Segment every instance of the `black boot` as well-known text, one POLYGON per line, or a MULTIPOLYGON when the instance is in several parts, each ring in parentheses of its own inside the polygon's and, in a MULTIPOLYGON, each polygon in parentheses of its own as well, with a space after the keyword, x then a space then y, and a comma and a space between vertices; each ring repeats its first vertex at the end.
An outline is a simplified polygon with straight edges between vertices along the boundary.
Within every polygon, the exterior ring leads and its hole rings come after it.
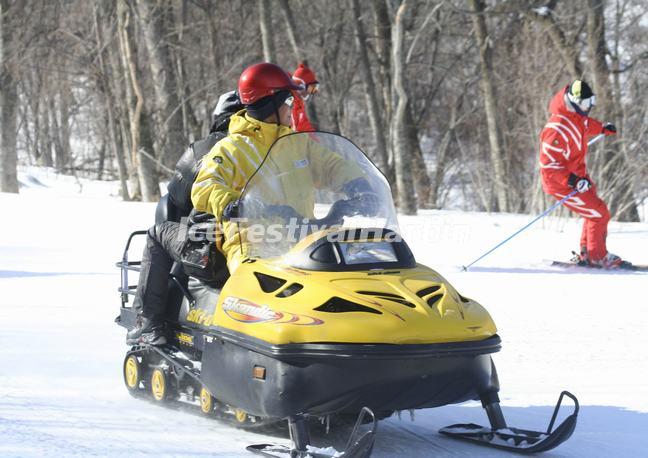
POLYGON ((589 263, 589 256, 586 247, 581 247, 580 252, 581 253, 577 253, 573 251, 572 250, 573 257, 571 258, 571 262, 573 262, 579 265, 583 266, 587 266, 589 263))
POLYGON ((145 317, 140 315, 138 317, 136 327, 131 330, 127 333, 127 344, 132 345, 140 344, 161 345, 166 344, 167 340, 164 332, 163 323, 158 317, 145 317))

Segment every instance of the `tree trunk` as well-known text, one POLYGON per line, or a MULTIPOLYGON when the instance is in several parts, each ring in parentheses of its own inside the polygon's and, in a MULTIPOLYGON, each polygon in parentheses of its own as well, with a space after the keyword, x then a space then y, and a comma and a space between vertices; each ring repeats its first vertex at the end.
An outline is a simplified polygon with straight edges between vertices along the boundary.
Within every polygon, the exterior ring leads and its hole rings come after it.
POLYGON ((392 32, 392 41, 393 45, 392 56, 393 82, 398 98, 393 119, 393 131, 394 139, 393 143, 395 168, 398 191, 398 205, 400 212, 409 215, 416 214, 417 209, 411 170, 412 164, 412 152, 408 141, 407 122, 408 98, 404 83, 404 55, 403 51, 404 31, 403 22, 408 0, 404 0, 397 10, 392 32))
POLYGON ((142 31, 148 52, 148 59, 156 100, 156 117, 157 121, 156 131, 161 134, 159 138, 158 158, 168 168, 173 168, 185 149, 186 141, 183 135, 182 113, 179 99, 177 93, 177 81, 167 39, 170 32, 165 19, 164 9, 168 6, 164 0, 136 0, 139 23, 142 31))
MULTIPOLYGON (((133 100, 135 99, 130 81, 130 71, 125 48, 129 29, 133 29, 130 23, 130 13, 125 0, 119 0, 117 4, 117 30, 119 42, 119 49, 121 60, 121 67, 123 83, 114 85, 115 92, 123 87, 122 97, 117 100, 123 100, 121 111, 125 116, 119 116, 119 129, 122 142, 122 150, 125 157, 128 168, 128 175, 130 195, 130 200, 140 200, 142 197, 138 167, 137 155, 132 154, 130 126, 130 121, 134 118, 133 107, 133 100), (124 118, 129 119, 127 124, 124 118)), ((109 48, 109 57, 112 68, 119 68, 114 52, 109 48)))
POLYGON ((273 37, 271 14, 271 8, 269 0, 259 0, 259 23, 262 41, 263 53, 263 57, 266 62, 275 62, 276 55, 273 37))
POLYGON ((353 24, 355 35, 355 41, 359 56, 359 66, 365 89, 365 96, 368 112, 369 121, 376 144, 375 158, 378 166, 393 184, 393 175, 391 174, 388 160, 384 129, 380 114, 380 110, 367 49, 367 40, 361 20, 361 12, 359 4, 359 0, 352 0, 352 8, 353 24))
POLYGON ((132 116, 130 121, 131 141, 131 151, 132 163, 137 164, 137 168, 142 194, 143 201, 155 201, 159 199, 159 188, 155 163, 150 159, 151 151, 141 151, 142 145, 140 144, 142 120, 142 115, 144 100, 137 73, 135 61, 126 22, 121 29, 122 52, 124 53, 125 61, 128 66, 128 70, 130 81, 135 98, 135 106, 132 111, 132 116))
MULTIPOLYGON (((115 158, 117 165, 121 196, 124 201, 130 200, 127 181, 128 173, 126 162, 118 144, 118 134, 115 123, 114 93, 112 92, 109 80, 108 71, 103 54, 104 47, 103 32, 103 25, 100 19, 99 7, 95 4, 94 18, 95 32, 97 43, 99 69, 100 73, 99 82, 100 93, 102 97, 102 104, 104 108, 104 116, 106 120, 105 124, 107 128, 106 142, 108 143, 112 154, 115 158)), ((98 179, 101 179, 102 174, 104 167, 104 161, 106 150, 105 141, 101 151, 103 153, 100 157, 98 179)), ((108 53, 111 49, 108 45, 108 53)), ((117 70, 113 67, 113 71, 117 70)))
POLYGON ((54 163, 57 171, 62 172, 64 171, 64 164, 65 160, 63 157, 60 134, 60 130, 56 102, 56 98, 54 95, 50 97, 49 96, 47 105, 50 128, 50 135, 48 140, 51 145, 54 152, 54 163))
POLYGON ((391 119, 392 108, 391 104, 392 100, 391 69, 390 70, 391 56, 391 35, 390 37, 391 25, 389 15, 385 1, 373 1, 371 4, 373 8, 374 15, 376 42, 376 50, 379 66, 379 74, 380 86, 382 93, 382 103, 385 115, 383 119, 391 119))
POLYGON ((481 85, 484 98, 484 104, 487 121, 491 161, 494 172, 494 190, 499 212, 509 212, 507 189, 505 178, 505 169, 499 125, 497 118, 497 101, 493 79, 491 39, 488 35, 484 14, 485 6, 483 0, 467 0, 473 13, 472 17, 476 41, 479 47, 481 74, 481 85))
MULTIPOLYGON (((192 106, 189 101, 191 93, 189 85, 189 79, 186 74, 185 52, 176 52, 175 56, 178 78, 178 91, 182 96, 182 115, 184 131, 184 136, 191 142, 202 138, 201 125, 198 121, 192 106)), ((179 18, 179 23, 175 26, 178 31, 177 39, 174 39, 174 44, 178 49, 183 41, 183 37, 184 31, 187 27, 187 6, 185 2, 182 2, 179 18)))
MULTIPOLYGON (((610 73, 606 58, 607 50, 605 38, 604 0, 588 0, 587 35, 589 59, 591 64, 595 91, 597 95, 597 110, 604 121, 619 119, 620 111, 615 101, 610 83, 610 73)), ((629 169, 624 157, 620 152, 620 140, 613 140, 607 147, 603 156, 600 188, 603 193, 609 192, 608 202, 612 215, 616 215, 620 221, 639 221, 639 216, 632 187, 631 180, 626 179, 625 172, 629 169)))
POLYGON ((293 16, 291 7, 288 0, 280 0, 279 3, 286 22, 286 30, 291 47, 297 64, 303 61, 302 51, 298 43, 296 38, 299 34, 298 28, 293 16))
POLYGON ((582 77, 583 71, 579 60, 577 43, 570 43, 563 32, 558 25, 553 16, 555 5, 558 0, 554 0, 545 5, 545 9, 543 14, 533 14, 533 18, 543 24, 547 30, 551 40, 558 51, 563 62, 573 79, 577 79, 582 77))
POLYGON ((47 167, 53 167, 53 162, 52 152, 53 148, 53 137, 50 133, 52 129, 49 114, 49 107, 45 100, 41 105, 40 113, 41 121, 40 150, 41 156, 39 165, 47 167))
POLYGON ((455 132, 455 128, 457 124, 457 113, 461 106, 462 96, 458 95, 456 102, 451 106, 450 117, 447 129, 437 150, 436 165, 431 185, 429 201, 433 208, 440 208, 439 203, 439 190, 443 182, 444 178, 449 146, 455 132))
MULTIPOLYGON (((413 173, 418 205, 419 208, 427 208, 430 204, 430 198, 431 186, 428 172, 423 153, 420 147, 417 124, 413 118, 411 110, 411 104, 408 99, 405 114, 405 123, 408 147, 412 158, 413 173)), ((403 69, 403 74, 402 78, 405 79, 405 73, 403 69)))
POLYGON ((18 103, 17 82, 9 61, 9 54, 12 50, 12 33, 7 23, 12 18, 7 13, 9 1, 3 0, 0 3, 0 131, 0 192, 18 193, 19 189, 17 177, 17 115, 18 103))
POLYGON ((56 165, 57 169, 62 170, 69 165, 71 160, 70 129, 70 112, 69 108, 71 103, 73 103, 73 97, 68 79, 63 77, 59 79, 58 83, 59 89, 59 108, 58 112, 60 116, 60 120, 58 140, 58 149, 56 159, 56 165))

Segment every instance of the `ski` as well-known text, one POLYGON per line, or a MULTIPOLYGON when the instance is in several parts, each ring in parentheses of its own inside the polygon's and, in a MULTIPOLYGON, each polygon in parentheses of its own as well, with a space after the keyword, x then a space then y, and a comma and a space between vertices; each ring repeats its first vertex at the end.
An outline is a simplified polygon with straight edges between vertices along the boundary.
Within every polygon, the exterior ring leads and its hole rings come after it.
POLYGON ((625 271, 644 272, 648 272, 648 265, 639 265, 633 264, 626 262, 617 268, 613 269, 604 269, 600 267, 596 266, 569 261, 565 261, 549 260, 550 267, 551 266, 566 268, 575 268, 599 271, 612 272, 625 271))

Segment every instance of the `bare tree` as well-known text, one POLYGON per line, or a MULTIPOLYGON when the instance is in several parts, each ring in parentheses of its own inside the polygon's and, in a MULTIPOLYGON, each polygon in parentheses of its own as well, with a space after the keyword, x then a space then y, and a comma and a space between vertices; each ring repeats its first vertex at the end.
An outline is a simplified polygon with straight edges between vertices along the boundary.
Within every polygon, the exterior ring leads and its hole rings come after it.
POLYGON ((97 59, 99 67, 98 80, 98 87, 101 104, 106 122, 106 127, 108 131, 108 141, 112 155, 116 160, 120 184, 121 195, 123 200, 130 200, 130 197, 127 183, 128 175, 127 164, 118 142, 118 132, 115 121, 116 103, 115 97, 111 87, 108 75, 108 68, 104 58, 103 19, 100 9, 100 6, 95 4, 94 9, 94 20, 95 34, 97 45, 97 59))
POLYGON ((263 50, 263 57, 266 62, 276 62, 276 57, 275 46, 273 37, 271 13, 272 9, 269 0, 259 0, 259 23, 261 34, 263 50))
POLYGON ((401 212, 408 215, 415 214, 417 209, 412 176, 410 165, 412 161, 412 154, 408 138, 406 119, 406 115, 408 108, 408 97, 404 82, 404 55, 403 51, 404 31, 403 21, 408 2, 404 0, 397 10, 392 31, 392 57, 393 79, 397 100, 392 122, 395 169, 398 188, 398 207, 401 212))
POLYGON ((546 5, 536 8, 531 12, 527 12, 527 15, 532 17, 542 23, 545 27, 555 47, 558 51, 563 62, 567 67, 571 76, 573 79, 580 78, 583 73, 582 66, 579 59, 577 42, 578 36, 576 35, 569 39, 565 34, 553 16, 558 0, 550 0, 546 5))
POLYGON ((484 15, 485 6, 483 0, 467 0, 474 15, 472 15, 475 37, 479 50, 481 70, 481 84, 488 127, 488 135, 492 167, 494 171, 494 189, 499 211, 505 212, 509 211, 507 187, 505 180, 505 167, 501 143, 499 123, 497 117, 497 105, 493 75, 492 40, 489 36, 484 15))
MULTIPOLYGON (((594 83, 598 94, 599 108, 604 119, 616 119, 620 117, 620 112, 611 87, 609 67, 606 60, 607 48, 605 37, 605 23, 604 10, 605 2, 601 0, 588 0, 587 31, 589 57, 592 68, 594 83)), ((639 221, 639 217, 632 187, 632 182, 626 178, 628 167, 622 154, 620 154, 618 142, 614 142, 605 151, 603 168, 600 172, 603 180, 600 186, 603 190, 613 188, 614 192, 610 194, 608 203, 613 214, 618 213, 619 220, 628 221, 639 221)))
POLYGON ((286 22, 286 30, 293 54, 296 62, 298 63, 304 60, 302 51, 297 38, 298 34, 298 27, 288 0, 280 0, 279 3, 286 22))
POLYGON ((183 133, 182 115, 180 103, 177 93, 177 86, 175 70, 170 54, 167 39, 169 32, 165 18, 165 10, 168 6, 168 2, 161 0, 136 0, 135 2, 140 26, 143 32, 148 53, 148 58, 155 94, 158 119, 157 128, 159 144, 157 149, 161 160, 168 168, 172 168, 185 150, 186 142, 183 133))
POLYGON ((362 75, 363 85, 365 89, 365 97, 370 125, 376 142, 376 151, 375 155, 378 161, 378 167, 388 173, 389 168, 385 135, 381 118, 377 95, 368 55, 367 42, 367 38, 362 23, 362 16, 358 0, 352 0, 351 3, 356 46, 360 62, 359 69, 362 75))
POLYGON ((147 201, 156 201, 160 195, 156 169, 152 154, 152 148, 147 148, 147 142, 141 142, 142 139, 148 140, 147 136, 149 132, 146 118, 143 116, 144 104, 144 96, 140 85, 133 47, 128 29, 129 13, 125 8, 120 18, 119 30, 121 49, 127 68, 130 81, 135 98, 135 105, 131 113, 130 125, 131 137, 131 152, 132 162, 136 164, 142 193, 142 198, 147 201))
POLYGON ((0 192, 18 193, 17 166, 17 114, 18 96, 16 79, 12 53, 16 53, 14 37, 15 31, 12 26, 17 13, 11 9, 9 0, 0 0, 0 131, 0 192))

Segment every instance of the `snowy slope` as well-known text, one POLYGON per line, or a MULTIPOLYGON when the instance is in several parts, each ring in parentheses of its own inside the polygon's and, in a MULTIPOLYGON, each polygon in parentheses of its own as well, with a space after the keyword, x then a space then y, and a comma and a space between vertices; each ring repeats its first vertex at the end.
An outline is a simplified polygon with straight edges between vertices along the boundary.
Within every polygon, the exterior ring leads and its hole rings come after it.
MULTIPOLYGON (((267 441, 288 442, 283 427, 262 433, 240 430, 182 411, 169 410, 130 397, 123 386, 120 370, 125 347, 123 330, 112 322, 118 311, 118 271, 113 267, 131 230, 148 227, 153 217, 153 205, 118 201, 115 184, 84 182, 28 169, 20 178, 25 186, 20 196, 0 194, 0 378, 0 456, 197 456, 246 457, 245 445, 267 441)), ((560 390, 568 389, 578 395, 582 405, 578 428, 571 440, 544 457, 645 457, 648 449, 648 363, 644 354, 648 346, 648 276, 641 274, 580 273, 550 269, 540 261, 546 258, 565 258, 578 240, 579 226, 575 220, 548 220, 519 237, 466 273, 457 269, 529 220, 528 216, 429 211, 416 218, 401 218, 401 225, 419 261, 435 267, 465 295, 479 300, 492 313, 503 339, 503 351, 494 356, 502 386, 503 405, 510 425, 536 429, 545 428, 560 390)), ((407 413, 380 423, 374 457, 487 457, 508 455, 453 441, 435 432, 444 425, 461 422, 487 423, 481 408, 475 403, 416 412, 414 423, 407 413)), ((648 263, 648 224, 614 224, 610 227, 609 249, 638 263, 648 263)), ((347 431, 334 430, 329 437, 319 432, 314 439, 319 444, 332 442, 341 449, 347 431)))

